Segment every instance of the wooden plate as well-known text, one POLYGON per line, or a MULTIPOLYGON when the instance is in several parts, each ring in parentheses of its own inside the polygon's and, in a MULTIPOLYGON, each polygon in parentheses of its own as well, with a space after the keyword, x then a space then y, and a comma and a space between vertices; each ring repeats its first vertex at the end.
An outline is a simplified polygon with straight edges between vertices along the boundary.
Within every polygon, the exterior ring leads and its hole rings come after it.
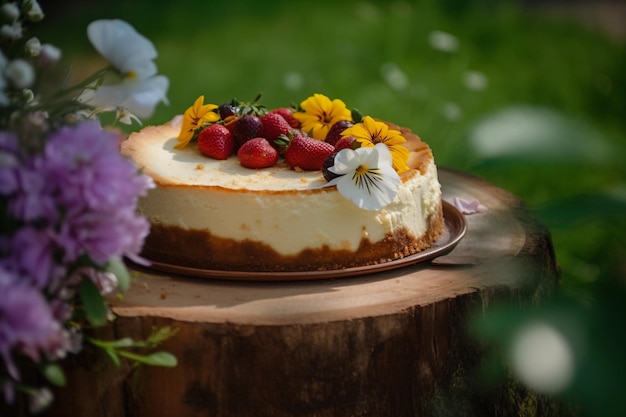
POLYGON ((465 235, 467 229, 467 225, 464 215, 450 203, 443 201, 443 213, 445 222, 444 231, 438 240, 429 248, 415 254, 381 264, 332 270, 313 271, 259 272, 201 269, 170 264, 146 259, 151 263, 147 268, 157 271, 192 277, 242 281, 290 281, 317 280, 367 275, 429 261, 437 257, 445 255, 452 251, 465 235))

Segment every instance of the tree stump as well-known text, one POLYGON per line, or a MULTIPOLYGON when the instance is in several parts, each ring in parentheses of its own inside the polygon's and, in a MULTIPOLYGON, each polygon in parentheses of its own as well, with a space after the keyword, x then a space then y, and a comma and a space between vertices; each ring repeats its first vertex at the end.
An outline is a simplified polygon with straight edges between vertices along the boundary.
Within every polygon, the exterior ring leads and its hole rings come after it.
POLYGON ((116 320, 98 332, 98 336, 145 339, 155 327, 170 326, 180 331, 159 347, 178 357, 177 368, 114 366, 104 353, 89 349, 65 362, 69 386, 58 391, 54 405, 45 416, 106 416, 325 417, 388 416, 393 417, 443 415, 501 415, 508 398, 469 394, 476 382, 474 373, 482 357, 480 345, 467 335, 468 317, 496 300, 531 304, 549 295, 557 286, 558 274, 549 232, 531 216, 517 197, 478 178, 447 169, 439 169, 445 199, 449 201, 456 197, 479 201, 489 210, 466 216, 468 227, 465 237, 451 253, 429 262, 359 277, 293 282, 243 282, 191 278, 145 270, 135 270, 135 280, 123 301, 112 301, 116 320))

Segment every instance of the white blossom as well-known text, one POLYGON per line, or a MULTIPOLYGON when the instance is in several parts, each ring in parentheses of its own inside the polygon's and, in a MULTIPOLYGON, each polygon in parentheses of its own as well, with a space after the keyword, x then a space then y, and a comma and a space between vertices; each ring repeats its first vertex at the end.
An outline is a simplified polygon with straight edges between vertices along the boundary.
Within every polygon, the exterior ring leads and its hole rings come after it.
POLYGON ((37 22, 42 20, 45 16, 39 4, 36 0, 27 0, 24 5, 24 9, 29 20, 33 22, 37 22))
POLYGON ((42 45, 39 39, 35 37, 32 37, 26 41, 25 46, 26 53, 31 57, 35 57, 40 55, 42 47, 42 45))
POLYGON ((97 89, 91 94, 84 94, 82 98, 83 102, 98 109, 116 110, 121 122, 130 123, 133 119, 150 117, 159 102, 167 103, 167 91, 169 87, 169 81, 167 77, 160 75, 156 75, 157 69, 153 61, 157 56, 156 50, 151 42, 140 34, 129 24, 120 20, 99 20, 91 23, 88 27, 88 36, 95 49, 118 71, 122 80, 116 84, 103 86, 97 89))
POLYGON ((0 27, 0 38, 3 39, 13 40, 17 40, 21 38, 23 34, 23 30, 22 25, 19 21, 16 21, 11 24, 5 24, 0 27))
POLYGON ((9 81, 17 88, 28 88, 35 82, 35 73, 31 64, 26 60, 18 58, 9 62, 4 69, 4 74, 9 81))
POLYGON ((331 172, 340 176, 329 181, 326 186, 336 185, 340 194, 353 202, 361 208, 368 210, 377 210, 391 203, 397 194, 401 179, 392 166, 392 157, 387 145, 379 143, 372 147, 362 147, 355 150, 349 149, 342 149, 335 157, 334 166, 328 168, 331 172))
POLYGON ((54 64, 58 62, 61 58, 62 53, 60 49, 53 45, 46 43, 41 46, 41 50, 40 59, 41 64, 45 66, 49 66, 54 64))
POLYGON ((7 4, 3 4, 0 8, 0 14, 10 21, 16 21, 20 16, 20 10, 17 4, 15 3, 5 3, 7 4))
POLYGON ((88 38, 96 50, 125 78, 146 78, 156 74, 156 66, 153 61, 157 56, 157 52, 152 42, 140 34, 130 25, 122 20, 98 20, 90 23, 87 29, 88 38))

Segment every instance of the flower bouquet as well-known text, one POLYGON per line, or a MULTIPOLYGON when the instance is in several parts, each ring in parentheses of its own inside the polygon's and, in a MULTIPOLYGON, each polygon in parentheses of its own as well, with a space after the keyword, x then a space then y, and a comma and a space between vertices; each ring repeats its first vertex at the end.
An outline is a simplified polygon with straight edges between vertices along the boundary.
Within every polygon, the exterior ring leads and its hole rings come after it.
POLYGON ((154 60, 157 55, 154 45, 125 22, 117 20, 98 20, 88 25, 87 34, 91 44, 111 65, 74 85, 64 85, 56 91, 46 94, 39 91, 50 69, 61 60, 61 50, 27 34, 30 25, 44 17, 36 0, 2 2, 0 9, 0 210, 0 384, 6 404, 14 403, 19 394, 30 398, 30 412, 37 412, 52 401, 51 385, 63 385, 65 378, 59 361, 70 353, 80 352, 85 342, 100 347, 118 364, 121 356, 152 365, 174 366, 177 360, 165 352, 141 354, 136 347, 153 347, 172 333, 163 328, 145 342, 126 339, 105 341, 89 338, 85 330, 105 323, 110 317, 105 295, 129 288, 130 276, 123 263, 124 256, 142 262, 138 257, 150 224, 135 212, 136 202, 153 185, 150 178, 137 172, 133 164, 119 154, 120 133, 102 128, 97 117, 104 112, 114 112, 116 121, 127 124, 151 116, 156 105, 167 100, 168 78, 158 74, 154 60), (28 379, 35 369, 37 377, 28 379))

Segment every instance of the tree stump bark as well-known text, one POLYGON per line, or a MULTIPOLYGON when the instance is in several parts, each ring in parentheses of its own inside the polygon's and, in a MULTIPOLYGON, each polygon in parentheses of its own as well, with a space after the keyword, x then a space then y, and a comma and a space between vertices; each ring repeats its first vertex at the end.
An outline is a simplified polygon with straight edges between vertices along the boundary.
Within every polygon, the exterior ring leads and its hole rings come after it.
POLYGON ((69 386, 58 391, 55 403, 45 416, 112 416, 319 417, 467 415, 505 415, 502 410, 515 408, 511 398, 498 398, 488 393, 475 395, 475 371, 483 356, 479 344, 467 335, 468 317, 496 301, 532 304, 550 294, 558 284, 558 274, 549 232, 531 216, 517 197, 478 178, 447 169, 439 169, 445 199, 450 201, 455 197, 479 200, 489 210, 467 216, 468 229, 465 237, 451 253, 433 261, 360 277, 296 282, 239 282, 189 278, 142 270, 134 271, 135 279, 124 300, 112 302, 116 320, 98 332, 98 336, 146 339, 154 327, 171 326, 180 332, 159 346, 179 358, 177 368, 114 366, 103 352, 88 350, 65 362, 69 386))

